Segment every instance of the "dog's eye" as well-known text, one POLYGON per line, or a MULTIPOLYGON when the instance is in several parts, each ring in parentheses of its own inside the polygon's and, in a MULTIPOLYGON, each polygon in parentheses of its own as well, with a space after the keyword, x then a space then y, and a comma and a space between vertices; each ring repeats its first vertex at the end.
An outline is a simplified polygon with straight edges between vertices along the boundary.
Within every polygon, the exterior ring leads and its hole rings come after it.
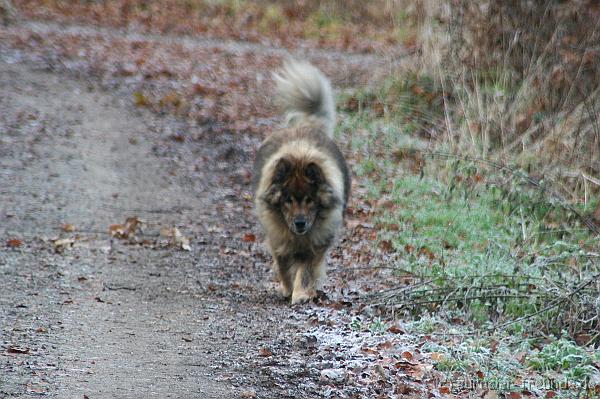
POLYGON ((287 204, 292 204, 292 198, 288 196, 289 197, 285 197, 284 200, 284 202, 287 204))
POLYGON ((306 198, 305 201, 306 205, 311 205, 313 201, 312 200, 311 198, 306 198))

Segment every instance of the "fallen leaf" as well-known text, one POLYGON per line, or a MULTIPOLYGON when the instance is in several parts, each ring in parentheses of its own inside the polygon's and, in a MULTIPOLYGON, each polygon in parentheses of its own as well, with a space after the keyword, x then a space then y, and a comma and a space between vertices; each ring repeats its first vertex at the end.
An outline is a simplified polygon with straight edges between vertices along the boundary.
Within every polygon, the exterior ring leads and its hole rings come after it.
POLYGON ((269 357, 273 355, 272 351, 265 347, 263 347, 259 349, 259 356, 264 357, 269 357))
POLYGON ((379 343, 377 346, 378 349, 391 349, 394 345, 392 341, 386 341, 379 343))
POLYGON ((525 360, 527 356, 527 352, 525 351, 520 351, 515 354, 514 357, 519 363, 524 364, 525 360))
POLYGON ((406 332, 400 322, 396 322, 390 326, 387 331, 394 334, 405 334, 406 332))
POLYGON ((16 248, 20 247, 23 243, 23 241, 19 239, 9 239, 7 242, 7 246, 11 248, 16 248))
POLYGON ((376 101, 372 106, 372 108, 374 112, 376 117, 382 117, 385 113, 385 107, 383 103, 379 101, 376 101))
POLYGON ((523 396, 518 392, 510 392, 508 396, 511 399, 519 399, 523 396))
POLYGON ((445 249, 455 249, 456 247, 455 245, 446 240, 442 240, 442 244, 445 249))
POLYGON ((256 241, 256 237, 254 234, 250 233, 245 233, 242 239, 243 242, 254 242, 256 241))
POLYGON ((385 252, 393 252, 393 245, 390 240, 382 240, 379 245, 381 249, 385 252))
POLYGON ((134 237, 139 227, 143 222, 136 217, 130 217, 126 219, 125 224, 114 224, 109 227, 109 232, 112 237, 123 239, 128 239, 134 237))
POLYGON ((438 362, 444 361, 445 357, 443 354, 437 352, 433 352, 431 353, 430 354, 430 358, 435 361, 438 362))
POLYGON ((62 239, 58 239, 53 242, 55 247, 56 252, 60 252, 66 249, 68 249, 72 247, 76 240, 73 238, 64 238, 62 239))
POLYGON ((179 132, 176 133, 170 136, 171 139, 177 142, 184 142, 185 140, 185 136, 183 133, 179 132))
POLYGON ((409 365, 411 366, 406 369, 407 374, 411 376, 413 379, 418 380, 422 380, 426 373, 428 373, 433 367, 432 365, 428 364, 415 364, 413 365, 409 365))
POLYGON ((395 389, 395 393, 401 395, 407 395, 413 391, 413 389, 407 384, 401 383, 397 385, 395 389))
POLYGON ((351 97, 347 99, 345 106, 345 110, 349 112, 357 112, 359 109, 360 103, 358 99, 354 96, 351 97))
POLYGON ((148 106, 149 104, 149 102, 147 98, 143 93, 139 92, 134 92, 133 94, 135 106, 141 107, 148 106))
POLYGON ((409 361, 413 359, 413 355, 412 353, 408 351, 403 351, 405 352, 402 352, 401 356, 405 359, 409 361))
POLYGON ((374 205, 377 208, 386 209, 390 209, 394 208, 395 204, 394 201, 388 198, 382 198, 378 200, 377 200, 374 205))
POLYGON ((439 392, 442 394, 450 394, 450 388, 447 386, 443 386, 439 388, 439 392))
POLYGON ((428 247, 424 246, 419 249, 418 254, 420 256, 426 256, 429 260, 433 260, 435 259, 435 255, 434 254, 428 247))
POLYGON ((186 251, 191 251, 191 248, 189 239, 183 235, 177 227, 163 227, 160 232, 161 236, 165 237, 169 239, 171 245, 177 246, 186 251))
POLYGON ((575 335, 575 340, 578 345, 583 346, 590 342, 592 339, 592 335, 587 333, 580 333, 575 335))
POLYGON ((371 223, 366 222, 360 219, 354 219, 356 218, 352 219, 348 219, 346 222, 346 227, 351 230, 359 228, 366 229, 373 229, 374 225, 371 223))
POLYGON ((492 340, 490 344, 490 349, 491 353, 496 353, 498 348, 499 343, 500 342, 496 340, 492 340))
POLYGON ((59 227, 65 232, 71 232, 75 231, 75 229, 74 225, 67 223, 64 224, 59 227))
POLYGON ((30 350, 29 348, 15 347, 10 347, 7 349, 7 353, 16 354, 28 354, 30 350))
POLYGON ((365 353, 374 355, 378 355, 381 353, 377 350, 372 348, 367 347, 363 347, 362 349, 361 347, 361 351, 365 353))

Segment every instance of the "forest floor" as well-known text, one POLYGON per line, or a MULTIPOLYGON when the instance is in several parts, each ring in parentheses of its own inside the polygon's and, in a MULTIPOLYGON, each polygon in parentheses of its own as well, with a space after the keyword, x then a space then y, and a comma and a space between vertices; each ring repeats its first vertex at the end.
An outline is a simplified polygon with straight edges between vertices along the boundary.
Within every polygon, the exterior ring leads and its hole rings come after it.
MULTIPOLYGON (((328 259, 328 277, 318 299, 306 305, 292 306, 277 294, 269 258, 253 211, 250 190, 251 167, 258 144, 281 121, 272 104, 271 72, 287 57, 307 58, 322 69, 342 92, 376 85, 411 59, 400 44, 369 52, 308 44, 291 47, 215 35, 204 37, 102 27, 71 20, 21 20, 0 30, 0 231, 0 397, 118 398, 157 397, 256 398, 498 397, 497 387, 474 386, 470 379, 452 380, 448 371, 484 378, 480 367, 447 368, 457 342, 473 342, 461 333, 468 323, 457 319, 453 326, 439 324, 429 316, 400 322, 376 294, 411 284, 415 280, 396 276, 393 265, 403 255, 379 238, 372 210, 390 204, 369 199, 369 183, 357 174, 345 229, 328 259)), ((340 143, 355 172, 363 168, 349 143, 340 143)), ((547 390, 535 388, 511 392, 509 397, 543 396, 547 390)), ((485 337, 492 353, 505 351, 493 335, 485 337)))
MULTIPOLYGON (((262 137, 261 126, 271 129, 278 116, 258 121, 255 115, 233 114, 244 126, 235 130, 220 120, 203 120, 199 123, 173 114, 157 114, 140 105, 140 81, 118 68, 128 63, 115 53, 106 55, 104 69, 95 61, 74 60, 62 52, 74 43, 114 53, 113 41, 125 46, 149 46, 158 52, 176 45, 191 48, 191 59, 167 60, 162 74, 184 62, 194 62, 204 69, 201 53, 217 54, 210 63, 243 77, 262 74, 268 80, 270 71, 251 65, 235 70, 230 62, 242 64, 248 59, 271 60, 268 67, 278 65, 286 50, 241 43, 142 36, 87 27, 66 28, 48 23, 24 23, 3 30, 0 67, 1 187, 0 236, 5 247, 0 253, 3 288, 0 297, 1 367, 0 388, 1 397, 140 397, 216 398, 245 397, 277 398, 330 396, 350 377, 344 364, 350 350, 358 379, 363 368, 370 376, 369 353, 359 354, 369 337, 344 339, 351 329, 335 327, 348 324, 344 310, 359 307, 353 272, 340 270, 345 252, 336 247, 326 290, 333 291, 316 303, 291 308, 277 293, 249 196, 249 178, 253 155, 262 137), (248 133, 243 128, 251 122, 256 128, 248 133)), ((374 56, 320 51, 316 56, 346 72, 336 80, 357 79, 372 67, 374 56)), ((368 393, 370 388, 358 383, 343 389, 368 393)), ((153 90, 166 90, 172 82, 161 80, 153 90)), ((398 336, 394 328, 387 339, 379 336, 373 344, 398 336)), ((256 100, 250 95, 241 102, 249 107, 256 100)))

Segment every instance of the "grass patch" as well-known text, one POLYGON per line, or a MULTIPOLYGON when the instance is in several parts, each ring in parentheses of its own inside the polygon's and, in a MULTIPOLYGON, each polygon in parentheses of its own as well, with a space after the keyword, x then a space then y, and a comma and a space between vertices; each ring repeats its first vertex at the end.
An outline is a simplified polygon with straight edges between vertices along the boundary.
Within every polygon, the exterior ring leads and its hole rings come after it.
POLYGON ((523 339, 519 337, 506 337, 499 340, 491 337, 470 337, 458 342, 439 343, 427 340, 420 350, 433 360, 434 369, 443 375, 441 383, 457 391, 461 388, 470 390, 474 387, 484 388, 504 394, 529 392, 533 397, 581 398, 598 398, 593 379, 598 370, 592 365, 599 360, 597 353, 585 350, 565 338, 558 339, 540 348, 540 341, 533 339, 523 339), (547 396, 550 391, 554 396, 547 396))
MULTIPOLYGON (((376 296, 375 300, 403 319, 409 334, 447 336, 447 340, 427 340, 421 349, 434 360, 434 368, 443 375, 450 386, 475 379, 478 384, 504 394, 521 393, 528 385, 539 396, 550 390, 559 397, 570 398, 585 392, 590 397, 598 397, 589 384, 590 378, 599 378, 598 359, 593 348, 599 344, 600 330, 597 299, 600 294, 600 237, 592 235, 580 216, 592 212, 597 205, 595 200, 573 206, 554 194, 550 185, 532 176, 518 164, 502 167, 481 159, 436 152, 427 146, 439 138, 444 124, 444 100, 433 80, 409 73, 395 81, 389 80, 377 89, 343 95, 340 102, 343 112, 337 133, 339 142, 346 143, 356 179, 357 200, 368 203, 371 221, 377 229, 382 266, 393 267, 398 278, 398 286, 376 296)), ((355 322, 354 328, 366 329, 370 321, 355 322)))
POLYGON ((476 328, 491 331, 500 327, 513 334, 545 334, 551 336, 587 336, 590 343, 597 343, 600 330, 595 302, 600 290, 595 278, 600 274, 600 238, 591 234, 580 216, 594 209, 595 201, 574 208, 552 194, 551 188, 542 181, 531 179, 529 173, 516 165, 498 168, 484 161, 426 150, 426 139, 436 135, 444 116, 442 96, 431 79, 408 74, 395 81, 388 81, 380 89, 347 94, 340 101, 345 112, 337 134, 348 145, 363 198, 373 206, 373 223, 379 228, 378 241, 398 255, 393 265, 403 278, 410 277, 415 284, 411 287, 400 286, 383 296, 389 306, 411 317, 432 314, 466 321, 476 328))
POLYGON ((581 381, 589 378, 597 371, 592 362, 600 360, 600 355, 596 353, 592 355, 571 341, 564 339, 560 339, 545 346, 528 360, 529 366, 548 375, 558 372, 562 374, 567 378, 571 380, 581 381))

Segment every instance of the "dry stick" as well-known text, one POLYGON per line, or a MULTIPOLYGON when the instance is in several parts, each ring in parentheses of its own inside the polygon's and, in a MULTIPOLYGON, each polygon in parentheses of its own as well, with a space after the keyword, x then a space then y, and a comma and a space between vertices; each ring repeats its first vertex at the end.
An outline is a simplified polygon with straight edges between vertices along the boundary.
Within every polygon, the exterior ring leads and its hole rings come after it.
MULTIPOLYGON (((491 327, 483 330, 485 332, 492 332, 501 329, 518 322, 532 318, 553 308, 559 305, 565 301, 570 301, 573 296, 595 281, 600 277, 600 273, 597 273, 582 283, 571 291, 566 295, 555 299, 546 306, 538 311, 504 323, 498 326, 491 327)), ((522 298, 531 297, 531 295, 493 295, 491 296, 477 296, 467 298, 465 299, 477 299, 500 298, 522 298)), ((403 304, 402 306, 408 304, 416 306, 439 302, 440 302, 440 299, 431 300, 418 302, 412 301, 403 304)), ((460 336, 473 335, 482 331, 470 330, 463 333, 450 334, 446 333, 443 335, 458 335, 460 336)), ((599 332, 590 342, 597 338, 600 334, 599 332)), ((407 291, 408 287, 399 291, 402 292, 407 291)), ((394 310, 400 306, 397 305, 392 307, 394 310)), ((455 300, 462 300, 466 298, 461 297, 455 300)), ((542 295, 538 295, 538 297, 545 297, 542 295)), ((384 303, 378 303, 377 306, 384 303)))
POLYGON ((522 299, 534 297, 538 297, 545 298, 545 295, 542 294, 538 295, 529 295, 499 294, 494 295, 480 295, 476 296, 456 297, 447 297, 443 299, 435 299, 420 301, 408 301, 400 305, 396 305, 392 307, 397 308, 405 305, 418 306, 447 302, 471 301, 472 300, 497 299, 522 299))
MULTIPOLYGON (((482 332, 493 332, 497 330, 503 329, 508 326, 515 323, 532 318, 557 306, 564 301, 567 300, 600 277, 600 273, 597 273, 574 289, 567 295, 556 299, 547 306, 536 312, 504 323, 500 325, 480 330, 470 330, 460 333, 444 333, 443 336, 460 336, 475 335, 482 332)), ((600 333, 590 341, 591 342, 600 335, 600 333)))
POLYGON ((417 287, 421 286, 426 285, 434 281, 434 279, 428 279, 430 280, 425 280, 416 284, 408 286, 407 287, 398 289, 397 287, 394 287, 382 290, 372 294, 373 296, 378 295, 389 293, 392 295, 395 294, 399 294, 406 291, 409 291, 417 287))
MULTIPOLYGON (((384 296, 391 299, 391 295, 398 295, 405 292, 416 291, 411 293, 413 298, 436 295, 445 295, 450 290, 445 287, 420 290, 413 289, 418 285, 413 285, 408 287, 392 289, 388 289, 385 291, 379 291, 376 295, 384 296), (383 293, 388 295, 380 295, 383 293), (395 292, 391 291, 398 290, 395 292)), ((516 288, 507 288, 507 284, 494 284, 476 287, 472 286, 465 286, 459 287, 450 291, 457 292, 462 291, 466 293, 473 289, 480 291, 507 290, 514 290, 518 287, 528 287, 531 283, 520 283, 512 285, 516 288)), ((423 285, 423 283, 419 283, 419 285, 423 285)), ((460 285, 460 282, 456 283, 460 285)))
POLYGON ((114 286, 104 283, 103 282, 103 287, 109 290, 113 290, 111 291, 117 290, 121 290, 136 291, 137 289, 137 287, 119 286, 114 286))
POLYGON ((487 329, 493 331, 499 329, 503 329, 508 326, 515 323, 532 318, 557 306, 561 303, 567 300, 570 300, 571 297, 596 280, 600 277, 600 273, 597 273, 582 283, 577 287, 571 291, 568 295, 561 297, 557 298, 549 304, 543 308, 538 311, 504 323, 499 326, 491 327, 493 328, 487 329))

